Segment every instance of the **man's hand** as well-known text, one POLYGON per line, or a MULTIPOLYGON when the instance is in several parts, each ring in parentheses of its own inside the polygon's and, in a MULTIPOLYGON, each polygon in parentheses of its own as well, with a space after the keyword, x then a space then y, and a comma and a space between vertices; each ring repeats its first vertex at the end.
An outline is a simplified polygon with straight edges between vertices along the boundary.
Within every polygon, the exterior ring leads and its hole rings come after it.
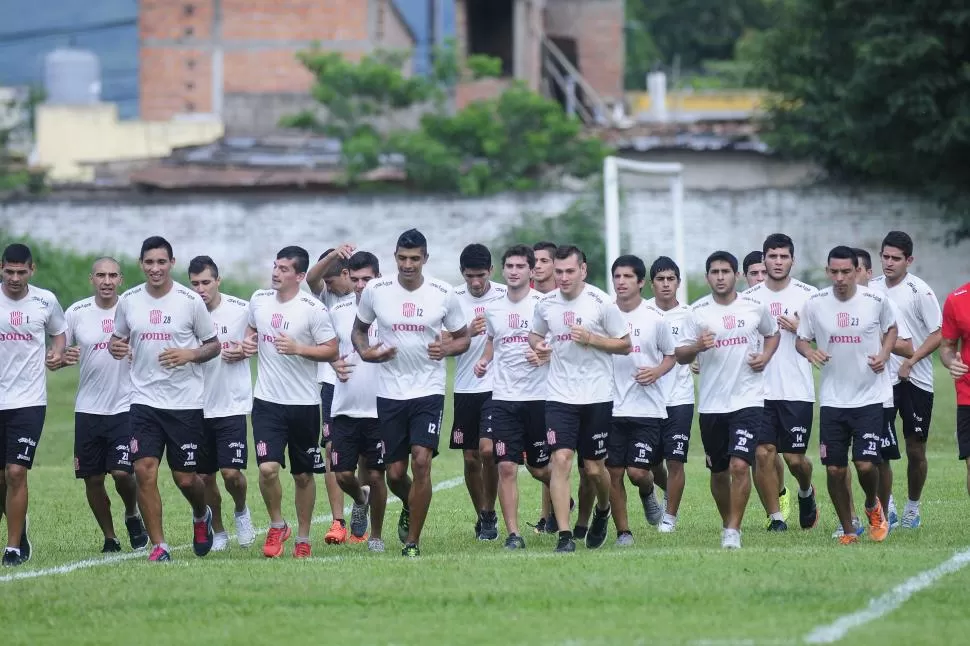
POLYGON ((479 359, 475 364, 473 368, 473 371, 476 377, 482 378, 486 375, 490 362, 483 359, 479 359))
POLYGON ((344 383, 348 381, 354 370, 355 365, 346 361, 348 355, 343 355, 331 364, 339 381, 344 383))
POLYGON ((716 338, 714 334, 710 329, 704 328, 701 333, 695 344, 698 353, 712 349, 716 347, 716 338))
POLYGON ((525 353, 526 359, 529 364, 534 367, 539 367, 543 365, 548 362, 548 357, 545 359, 541 358, 538 352, 530 347, 526 349, 525 353))
POLYGON ((879 355, 868 355, 868 364, 870 368, 874 373, 878 374, 882 372, 885 368, 885 360, 879 355))
POLYGON ((444 349, 442 343, 441 335, 440 334, 435 337, 434 341, 427 346, 428 354, 429 358, 434 361, 441 361, 445 356, 444 349))
POLYGON ((349 243, 344 243, 337 247, 334 253, 336 253, 338 257, 342 259, 347 260, 355 253, 356 249, 356 245, 349 243))
POLYGON ((751 353, 747 362, 747 365, 755 372, 762 372, 771 358, 764 353, 751 353))
POLYGON ((831 358, 829 354, 817 348, 812 348, 807 357, 806 357, 811 364, 819 369, 823 368, 831 358))
POLYGON ((359 355, 363 361, 370 363, 382 363, 393 359, 396 355, 397 350, 393 347, 382 344, 378 346, 371 346, 365 349, 359 350, 359 355))
POLYGON ((157 356, 163 368, 172 369, 177 368, 185 365, 193 361, 194 357, 194 351, 190 349, 172 348, 167 348, 157 356))
POLYGON ((693 375, 698 375, 700 374, 700 369, 699 362, 695 359, 690 365, 690 369, 693 375))
POLYGON ((486 320, 484 315, 477 315, 472 321, 469 328, 469 332, 471 336, 478 336, 486 333, 486 320))
POLYGON ((113 337, 112 338, 109 345, 109 352, 114 359, 119 360, 131 357, 130 356, 131 351, 128 338, 120 339, 113 337))
POLYGON ((779 315, 777 318, 777 323, 780 328, 796 335, 800 320, 797 316, 791 316, 779 315))
POLYGON ((570 328, 570 336, 572 341, 584 345, 588 345, 592 334, 584 327, 577 325, 572 325, 570 328))
POLYGON ((246 358, 254 356, 258 353, 258 334, 255 332, 245 338, 242 344, 242 348, 246 358))
POLYGON ((910 359, 904 359, 900 366, 897 374, 900 380, 909 380, 913 366, 913 365, 910 359))
POLYGON ((970 369, 962 360, 961 355, 956 355, 953 360, 952 360, 948 369, 951 376, 955 381, 958 381, 966 375, 970 369))
POLYGON ((638 368, 634 378, 639 385, 648 386, 656 382, 660 377, 659 370, 659 366, 652 367, 642 367, 638 368))
POLYGON ((45 364, 48 369, 53 371, 58 369, 63 366, 63 353, 56 352, 52 347, 47 353, 45 359, 45 364))
POLYGON ((224 361, 228 363, 235 363, 243 360, 247 358, 247 356, 242 343, 235 341, 229 341, 229 347, 222 349, 221 356, 224 361))
POLYGON ((73 366, 78 364, 80 360, 80 346, 70 346, 65 349, 63 360, 63 365, 68 366, 73 366))
POLYGON ((552 349, 550 345, 544 340, 536 345, 534 352, 536 355, 539 362, 538 365, 547 362, 551 359, 552 349))
POLYGON ((279 354, 288 356, 299 355, 302 346, 289 337, 285 333, 281 333, 274 338, 274 346, 279 354))

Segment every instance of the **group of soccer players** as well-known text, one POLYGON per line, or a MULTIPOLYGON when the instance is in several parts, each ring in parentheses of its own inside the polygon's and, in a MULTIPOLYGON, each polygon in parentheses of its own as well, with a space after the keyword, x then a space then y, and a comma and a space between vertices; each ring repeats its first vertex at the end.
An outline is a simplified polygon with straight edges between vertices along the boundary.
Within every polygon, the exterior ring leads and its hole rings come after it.
POLYGON ((933 398, 932 353, 943 343, 941 358, 957 382, 960 458, 967 461, 970 493, 970 299, 967 286, 953 293, 942 310, 931 288, 909 272, 914 242, 904 232, 890 231, 879 250, 884 275, 873 279, 871 257, 865 250, 838 245, 828 255, 826 270, 832 286, 819 290, 792 277, 796 246, 786 234, 772 234, 742 262, 726 251, 713 252, 704 263, 710 294, 690 305, 677 301, 681 268, 663 255, 648 266, 635 255, 620 256, 611 266, 615 299, 586 281, 586 256, 578 247, 547 242, 511 246, 501 256, 502 283, 494 282, 492 254, 482 244, 468 244, 458 259, 464 283, 456 287, 424 274, 429 244, 414 228, 400 235, 394 253, 397 273, 382 277, 377 256, 348 244, 326 251, 312 267, 307 251, 294 245, 280 249, 272 269, 272 288, 256 291, 248 302, 221 292, 219 268, 210 256, 193 257, 187 268, 187 286, 175 281, 173 247, 161 236, 145 239, 138 256, 146 281, 119 295, 123 278, 118 261, 99 258, 91 269, 92 296, 62 310, 54 294, 29 284, 35 267, 28 247, 13 243, 3 251, 0 303, 0 457, 0 510, 7 518, 8 538, 2 565, 19 566, 32 555, 27 526, 27 479, 46 418, 46 370, 80 366, 75 412, 75 470, 104 538, 103 552, 120 552, 104 478, 110 473, 125 509, 125 524, 132 549, 148 547, 150 561, 170 561, 157 478, 165 454, 175 483, 192 508, 194 552, 199 556, 229 548, 217 473, 232 500, 236 541, 245 548, 257 540, 247 501, 248 415, 251 419, 260 490, 270 520, 262 554, 278 558, 292 536, 294 558, 309 557, 317 474, 323 474, 333 516, 326 543, 363 543, 380 553, 388 488, 403 502, 397 530, 405 556, 416 557, 432 494, 431 466, 439 447, 446 393, 445 357, 457 357, 450 448, 463 451, 465 480, 476 517, 476 538, 497 540, 499 501, 510 550, 526 547, 518 519, 518 475, 522 464, 543 487, 543 512, 535 531, 558 533, 557 552, 573 552, 577 539, 594 549, 604 545, 612 517, 619 547, 633 545, 624 480, 635 486, 647 522, 665 533, 676 531, 695 404, 714 500, 722 519, 722 548, 741 548, 741 525, 753 479, 771 531, 786 531, 790 504, 783 463, 796 481, 800 527, 814 528, 819 518, 808 447, 816 398, 812 365, 820 370, 820 454, 843 545, 857 542, 864 531, 855 510, 848 466, 850 448, 872 540, 883 541, 894 526, 918 528, 933 398), (898 412, 906 444, 908 497, 901 519, 893 505, 891 461, 901 458, 894 425, 898 412), (288 462, 295 489, 296 535, 283 514, 281 472, 288 462), (573 455, 579 458, 578 522, 571 526, 573 455), (345 494, 353 500, 349 529, 342 513, 345 494), (252 357, 258 362, 255 388, 249 371, 252 357), (738 293, 737 281, 743 274, 749 289, 738 293), (641 297, 649 280, 654 297, 641 297))

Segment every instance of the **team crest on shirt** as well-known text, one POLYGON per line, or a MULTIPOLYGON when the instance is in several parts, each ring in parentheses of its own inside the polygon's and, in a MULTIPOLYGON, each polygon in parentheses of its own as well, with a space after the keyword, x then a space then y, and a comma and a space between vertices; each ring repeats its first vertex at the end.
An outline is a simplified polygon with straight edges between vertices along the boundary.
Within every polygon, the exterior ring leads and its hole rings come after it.
POLYGON ((23 324, 23 313, 19 311, 13 311, 9 314, 10 325, 14 326, 18 326, 23 324))
POLYGON ((270 323, 272 328, 277 329, 281 327, 283 323, 283 315, 280 313, 274 313, 271 317, 270 323))
POLYGON ((496 456, 503 457, 506 455, 506 446, 504 442, 498 441, 495 445, 495 452, 496 456))
POLYGON ((337 466, 339 462, 339 453, 335 451, 331 451, 331 463, 333 466, 337 466))
POLYGON ((456 444, 463 444, 463 431, 460 429, 455 429, 453 436, 453 442, 456 444))
POLYGON ((841 328, 849 327, 850 323, 850 317, 849 313, 843 312, 839 312, 837 315, 837 326, 841 328))
POLYGON ((267 453, 267 444, 263 441, 261 441, 256 444, 256 450, 257 456, 262 457, 266 457, 267 453))
POLYGON ((485 312, 486 308, 483 306, 477 306, 475 309, 475 315, 478 316, 482 316, 485 312))
POLYGON ((508 326, 513 329, 519 328, 520 323, 520 318, 519 314, 513 312, 508 314, 508 326))
POLYGON ((402 304, 402 316, 409 318, 416 316, 418 312, 418 309, 415 303, 410 302, 406 302, 402 304))
POLYGON ((563 324, 566 326, 570 326, 582 324, 580 320, 579 322, 576 317, 575 312, 571 311, 567 311, 563 313, 563 324))
POLYGON ((722 317, 722 324, 725 329, 734 329, 736 326, 736 317, 733 315, 726 315, 722 317))
POLYGON ((152 309, 149 314, 149 318, 150 324, 156 325, 161 323, 163 318, 163 311, 156 309, 152 309))
POLYGON ((113 333, 115 328, 114 327, 114 319, 102 319, 102 329, 103 333, 113 333))
POLYGON ((769 307, 771 316, 778 316, 782 315, 783 309, 783 305, 779 302, 772 302, 769 307))
POLYGON ((556 444, 556 433, 551 427, 547 431, 547 444, 551 446, 556 444))
POLYGON ((129 446, 131 454, 137 454, 139 446, 138 440, 135 438, 131 438, 129 446))

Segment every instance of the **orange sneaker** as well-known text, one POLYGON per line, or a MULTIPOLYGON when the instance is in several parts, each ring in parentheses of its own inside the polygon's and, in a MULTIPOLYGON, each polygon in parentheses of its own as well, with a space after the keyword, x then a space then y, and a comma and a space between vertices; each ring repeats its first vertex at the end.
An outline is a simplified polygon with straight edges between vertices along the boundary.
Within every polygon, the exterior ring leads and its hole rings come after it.
POLYGON ((334 520, 330 528, 325 536, 325 542, 332 545, 337 544, 342 544, 347 541, 348 531, 345 525, 342 525, 338 520, 334 520))
POLYGON ((350 544, 355 544, 366 543, 369 537, 366 533, 361 537, 356 537, 351 533, 346 540, 350 544))
POLYGON ((263 551, 264 556, 268 558, 275 558, 280 557, 283 553, 283 543, 289 539, 291 535, 291 528, 287 525, 282 528, 275 528, 271 527, 268 531, 266 540, 264 544, 263 551))
POLYGON ((870 536, 874 541, 881 542, 885 540, 889 533, 889 523, 885 516, 880 502, 877 497, 875 508, 871 511, 867 509, 866 513, 870 526, 869 530, 870 536))
POLYGON ((293 554, 294 558, 298 559, 307 558, 311 556, 311 547, 310 543, 304 542, 297 542, 295 545, 293 554))
POLYGON ((856 544, 859 542, 857 534, 852 533, 843 535, 838 539, 840 545, 849 545, 856 544))

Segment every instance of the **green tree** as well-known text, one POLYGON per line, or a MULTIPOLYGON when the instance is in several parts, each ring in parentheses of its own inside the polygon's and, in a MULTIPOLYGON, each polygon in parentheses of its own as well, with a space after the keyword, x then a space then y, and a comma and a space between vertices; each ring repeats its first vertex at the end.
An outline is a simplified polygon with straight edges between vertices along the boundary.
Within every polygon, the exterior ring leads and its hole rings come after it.
POLYGON ((626 0, 625 45, 625 56, 624 87, 628 90, 646 90, 646 76, 662 58, 662 54, 654 42, 647 18, 647 7, 643 0, 626 0))
POLYGON ((757 81, 778 96, 768 115, 767 142, 785 154, 813 159, 825 168, 833 179, 845 181, 870 181, 936 196, 952 214, 963 216, 960 235, 970 234, 970 99, 970 5, 942 4, 925 0, 881 4, 858 0, 786 0, 780 24, 747 42, 741 51, 757 81))

